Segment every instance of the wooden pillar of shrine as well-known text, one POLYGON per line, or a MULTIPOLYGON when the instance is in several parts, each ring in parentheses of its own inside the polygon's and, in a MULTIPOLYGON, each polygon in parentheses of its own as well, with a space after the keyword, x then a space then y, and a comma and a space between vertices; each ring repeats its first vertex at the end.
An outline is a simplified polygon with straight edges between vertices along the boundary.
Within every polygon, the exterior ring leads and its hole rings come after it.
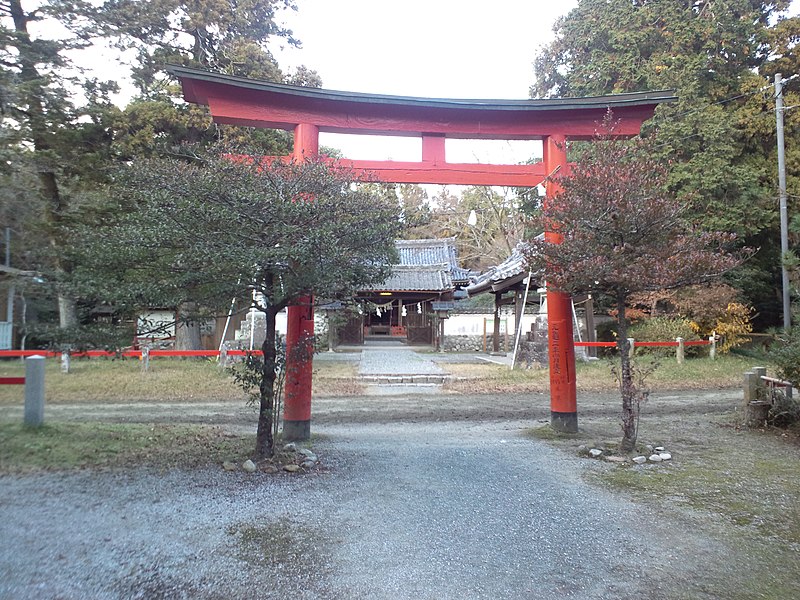
MULTIPOLYGON (((313 297, 309 295, 299 298, 287 308, 286 361, 286 371, 283 434, 285 441, 302 441, 310 439, 314 321, 313 297)), ((319 128, 313 125, 300 124, 295 127, 293 160, 303 161, 317 156, 319 147, 319 128)))
MULTIPOLYGON (((564 432, 578 432, 575 369, 575 352, 573 330, 571 297, 567 294, 551 290, 548 285, 547 297, 548 331, 551 407, 551 426, 556 430, 564 432)), ((551 178, 546 183, 546 203, 551 201, 561 189, 553 175, 559 171, 563 177, 567 169, 566 140, 564 135, 551 135, 544 140, 543 149, 545 168, 551 178)), ((562 238, 558 233, 548 230, 545 234, 546 239, 553 243, 560 243, 562 238)))

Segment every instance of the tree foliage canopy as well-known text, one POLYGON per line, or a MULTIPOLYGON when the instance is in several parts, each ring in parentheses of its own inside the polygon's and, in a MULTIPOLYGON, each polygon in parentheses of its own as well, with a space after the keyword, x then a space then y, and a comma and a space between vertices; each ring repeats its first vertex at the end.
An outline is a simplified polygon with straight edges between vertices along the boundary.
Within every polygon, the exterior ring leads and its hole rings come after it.
POLYGON ((557 179, 562 191, 547 201, 535 222, 539 229, 557 233, 559 239, 535 239, 529 243, 527 257, 532 269, 544 273, 548 287, 570 294, 585 293, 604 293, 613 298, 616 310, 620 367, 618 373, 622 399, 623 450, 632 451, 637 437, 638 405, 642 392, 637 386, 628 354, 626 306, 635 293, 676 288, 715 279, 742 262, 750 252, 733 250, 736 234, 708 231, 691 219, 685 204, 668 192, 665 185, 669 169, 652 152, 652 143, 639 138, 629 141, 607 137, 613 133, 612 122, 606 121, 606 136, 600 136, 585 148, 569 176, 557 179))
MULTIPOLYGON (((764 248, 755 259, 728 277, 759 309, 765 319, 780 313, 775 290, 779 283, 777 176, 773 75, 778 71, 788 76, 799 71, 800 57, 797 50, 800 18, 784 16, 790 1, 736 0, 579 0, 576 8, 555 23, 555 40, 541 50, 535 61, 536 82, 531 89, 531 96, 583 96, 660 89, 675 89, 679 101, 659 107, 653 120, 646 127, 646 133, 657 138, 651 150, 663 161, 672 161, 664 186, 685 204, 690 215, 708 229, 735 232, 742 243, 764 248)), ((800 196, 800 147, 793 142, 800 138, 800 112, 786 112, 788 187, 793 198, 800 196)), ((785 91, 787 106, 800 104, 799 83, 793 80, 785 91)), ((794 213, 798 206, 793 199, 789 210, 794 213)))
POLYGON ((266 302, 260 309, 280 310, 297 297, 312 292, 325 297, 347 297, 355 288, 384 279, 394 256, 394 240, 399 231, 398 208, 353 185, 351 176, 320 161, 300 164, 276 162, 268 164, 218 153, 197 160, 149 159, 137 161, 119 171, 114 189, 120 205, 117 219, 81 231, 83 252, 75 275, 84 292, 102 293, 108 300, 141 306, 175 306, 189 300, 207 308, 226 307, 233 296, 248 297, 251 290, 262 294, 266 302))

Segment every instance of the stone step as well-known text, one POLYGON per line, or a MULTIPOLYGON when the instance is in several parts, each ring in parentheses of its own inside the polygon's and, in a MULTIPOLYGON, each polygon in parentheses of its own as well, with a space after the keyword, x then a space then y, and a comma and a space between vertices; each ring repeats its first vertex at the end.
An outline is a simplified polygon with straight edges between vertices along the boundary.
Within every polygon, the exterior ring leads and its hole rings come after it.
POLYGON ((410 374, 408 375, 395 375, 391 376, 381 375, 365 375, 359 376, 359 380, 366 383, 391 385, 406 384, 442 384, 455 378, 449 375, 416 375, 410 374))

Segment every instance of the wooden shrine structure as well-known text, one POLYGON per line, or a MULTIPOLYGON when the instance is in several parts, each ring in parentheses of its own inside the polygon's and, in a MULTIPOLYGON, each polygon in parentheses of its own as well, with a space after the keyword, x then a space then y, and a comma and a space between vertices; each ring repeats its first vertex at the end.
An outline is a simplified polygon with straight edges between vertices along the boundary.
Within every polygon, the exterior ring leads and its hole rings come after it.
MULTIPOLYGON (((619 122, 614 135, 637 136, 644 121, 650 118, 659 103, 675 100, 671 91, 642 92, 599 97, 514 100, 470 100, 422 98, 356 93, 285 85, 170 65, 167 71, 180 80, 186 102, 207 105, 215 122, 251 127, 283 129, 294 132, 294 160, 303 160, 319 154, 319 132, 405 136, 421 138, 422 158, 420 162, 345 160, 341 162, 373 180, 388 182, 530 187, 545 183, 548 199, 559 193, 558 177, 568 175, 566 141, 592 139, 609 108, 619 122), (543 141, 543 162, 530 165, 458 164, 446 162, 445 143, 447 138, 543 141)), ((577 411, 573 333, 570 297, 563 293, 547 291, 551 397, 551 424, 559 430, 577 431, 577 411)), ((286 370, 295 375, 287 380, 285 388, 284 435, 289 439, 306 439, 310 436, 312 367, 309 361, 286 370)), ((287 356, 313 335, 313 304, 310 296, 289 307, 287 330, 287 356)), ((559 236, 554 232, 546 232, 546 238, 557 244, 559 236)))

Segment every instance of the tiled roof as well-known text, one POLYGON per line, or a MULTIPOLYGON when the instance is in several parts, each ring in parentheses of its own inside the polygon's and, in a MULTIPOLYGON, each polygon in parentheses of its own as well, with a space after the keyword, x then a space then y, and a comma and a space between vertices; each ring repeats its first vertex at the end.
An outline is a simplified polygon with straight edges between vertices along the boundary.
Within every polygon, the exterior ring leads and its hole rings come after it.
POLYGON ((506 260, 482 274, 471 283, 466 289, 467 293, 471 296, 488 291, 500 291, 506 285, 512 284, 514 280, 526 275, 529 269, 525 257, 523 253, 527 246, 524 242, 519 242, 511 254, 506 260))
POLYGON ((400 262, 392 267, 392 273, 386 281, 376 286, 371 287, 369 291, 416 291, 453 292, 456 285, 466 285, 476 273, 458 266, 455 237, 438 239, 399 240, 395 242, 400 262))
POLYGON ((439 292, 452 291, 454 287, 447 263, 437 265, 397 265, 393 266, 391 275, 382 283, 371 287, 369 291, 432 291, 439 292))
POLYGON ((458 268, 455 245, 455 238, 409 240, 396 240, 396 247, 400 258, 399 265, 436 265, 445 264, 452 268, 458 268))

